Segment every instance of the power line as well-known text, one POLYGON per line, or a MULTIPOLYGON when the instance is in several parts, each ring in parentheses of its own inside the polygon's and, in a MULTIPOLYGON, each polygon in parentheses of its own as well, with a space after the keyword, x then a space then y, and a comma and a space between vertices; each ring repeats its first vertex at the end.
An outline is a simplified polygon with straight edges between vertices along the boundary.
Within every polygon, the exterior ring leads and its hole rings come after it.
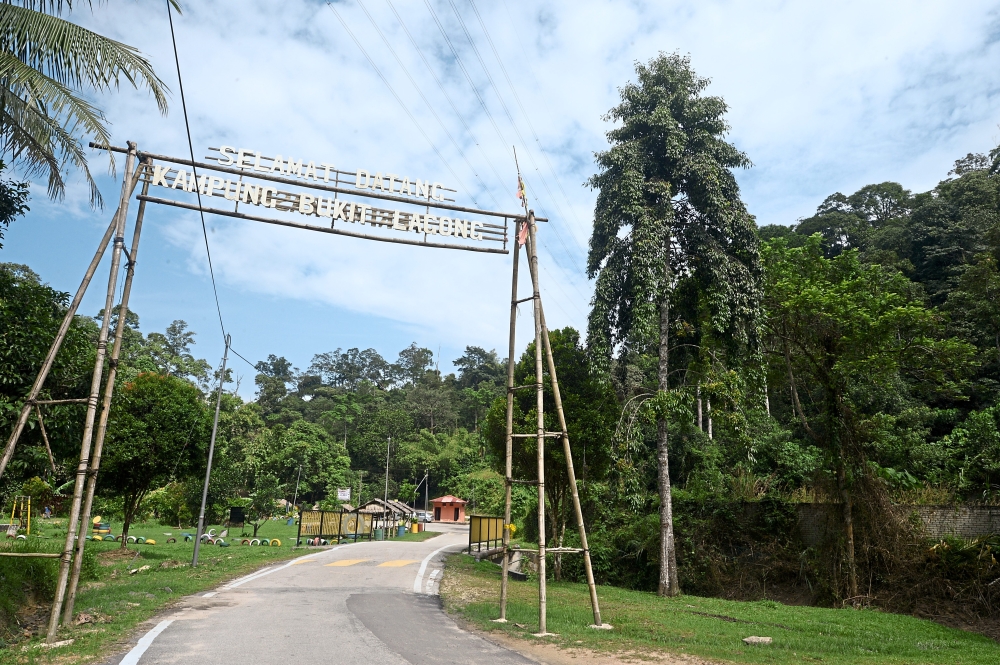
MULTIPOLYGON (((476 46, 472 36, 453 1, 454 0, 448 0, 469 43, 487 78, 512 128, 515 132, 532 162, 546 192, 562 217, 568 217, 562 207, 558 200, 552 192, 544 176, 538 168, 534 158, 511 113, 500 94, 499 88, 496 85, 483 59, 476 46)), ((427 0, 424 1, 430 11, 443 35, 444 35, 466 77, 494 125, 502 140, 503 138, 484 101, 479 94, 466 69, 462 63, 459 55, 447 35, 439 19, 427 0)), ((567 253, 571 255, 574 254, 566 245, 560 234, 556 234, 567 253)), ((578 291, 581 296, 585 297, 585 294, 576 286, 575 282, 571 281, 574 289, 578 291)), ((494 53, 497 57, 499 62, 499 57, 494 47, 494 53)), ((562 265, 558 265, 560 269, 566 271, 562 265)), ((549 250, 550 255, 554 257, 554 254, 549 250)), ((503 68, 502 61, 500 66, 503 68)), ((509 76, 508 83, 510 83, 509 76)))
POLYGON ((506 190, 506 184, 504 179, 499 173, 493 161, 483 148, 480 142, 462 114, 458 109, 451 96, 438 76, 401 16, 390 0, 385 0, 396 17, 405 34, 436 83, 439 89, 468 134, 477 147, 480 153, 489 165, 496 178, 502 190, 506 190))
MULTIPOLYGON (((463 73, 473 92, 487 116, 498 136, 506 144, 506 140, 502 132, 496 122, 485 101, 471 77, 460 56, 457 49, 449 36, 435 10, 428 0, 424 0, 425 5, 455 58, 456 62, 463 73)), ((509 121, 523 144, 527 151, 527 145, 517 128, 513 119, 499 95, 499 91, 496 86, 475 46, 470 34, 466 28, 453 2, 452 7, 455 11, 470 43, 491 84, 507 115, 509 121)), ((562 211, 558 201, 552 194, 543 176, 536 165, 535 169, 554 203, 562 211)), ((578 292, 582 297, 586 298, 586 296, 576 285, 571 279, 570 283, 578 292)), ((568 272, 563 266, 559 265, 560 270, 568 272)), ((533 163, 534 165, 534 159, 528 151, 533 163)), ((572 253, 567 247, 566 249, 568 254, 572 253)), ((549 254, 554 257, 554 255, 549 249, 549 254)))
MULTIPOLYGON (((470 191, 464 183, 444 157, 402 100, 370 56, 350 29, 346 21, 329 1, 326 5, 331 9, 353 41, 402 108, 454 178, 465 191, 470 191)), ((470 194, 474 204, 480 207, 475 198, 470 194)))
POLYGON ((230 351, 234 353, 237 357, 241 359, 249 365, 252 369, 258 370, 255 364, 248 360, 234 349, 230 345, 230 351))
POLYGON ((226 333, 223 321, 214 272, 201 197, 200 184, 198 180, 190 128, 187 111, 180 65, 170 4, 170 0, 166 0, 167 9, 176 66, 183 113, 194 180, 204 241, 217 312, 223 339, 226 340, 226 333))
MULTIPOLYGON (((469 0, 474 12, 505 78, 537 144, 548 166, 551 175, 560 190, 567 205, 572 211, 572 205, 553 166, 541 144, 539 137, 523 104, 500 56, 474 0, 469 0)), ((582 250, 574 234, 573 236, 574 244, 582 250)))
POLYGON ((473 38, 453 0, 448 0, 464 33, 496 96, 511 126, 531 160, 550 199, 562 215, 566 217, 558 200, 551 191, 545 178, 537 166, 529 148, 505 102, 486 65, 473 38))
POLYGON ((473 166, 436 111, 393 48, 378 25, 361 0, 358 0, 358 4, 361 8, 398 64, 447 136, 467 165, 481 183, 485 192, 490 196, 497 208, 501 207, 496 198, 473 166))

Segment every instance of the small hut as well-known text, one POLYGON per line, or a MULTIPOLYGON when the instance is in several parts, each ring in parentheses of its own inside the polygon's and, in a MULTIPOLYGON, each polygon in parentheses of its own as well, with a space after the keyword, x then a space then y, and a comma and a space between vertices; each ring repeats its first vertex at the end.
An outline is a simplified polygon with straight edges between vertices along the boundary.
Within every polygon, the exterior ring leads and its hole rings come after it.
POLYGON ((443 522, 465 522, 465 508, 467 501, 452 495, 446 495, 441 497, 431 500, 434 512, 434 521, 443 522))
POLYGON ((403 503, 395 500, 385 501, 381 499, 375 498, 360 506, 359 512, 372 514, 377 528, 384 528, 389 529, 408 522, 416 515, 415 510, 403 503))

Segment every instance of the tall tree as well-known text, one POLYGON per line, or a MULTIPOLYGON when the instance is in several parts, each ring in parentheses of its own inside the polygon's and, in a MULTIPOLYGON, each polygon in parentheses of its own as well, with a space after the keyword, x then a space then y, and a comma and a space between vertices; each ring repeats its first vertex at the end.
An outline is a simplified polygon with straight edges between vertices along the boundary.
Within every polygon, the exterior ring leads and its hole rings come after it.
POLYGON ((174 320, 167 328, 165 333, 151 333, 147 336, 146 345, 147 353, 161 372, 168 376, 172 375, 202 383, 206 382, 211 368, 207 361, 194 358, 191 350, 196 333, 188 329, 188 324, 182 320, 174 320))
MULTIPOLYGON (((597 280, 589 324, 589 340, 594 353, 608 361, 614 352, 641 352, 655 343, 658 359, 658 390, 670 391, 670 362, 671 301, 679 279, 692 278, 700 283, 712 330, 742 346, 756 345, 756 317, 759 309, 761 269, 755 223, 743 205, 732 169, 751 166, 748 157, 723 139, 729 128, 724 118, 727 107, 722 98, 702 95, 710 80, 697 76, 686 57, 661 54, 644 65, 636 64, 638 83, 630 83, 620 89, 621 104, 611 109, 605 119, 619 124, 606 135, 612 147, 596 155, 600 172, 588 182, 599 191, 588 259, 588 275, 597 280)), ((680 594, 674 544, 668 453, 669 439, 666 418, 661 416, 657 425, 661 540, 659 594, 680 594)))
POLYGON ((73 0, 9 0, 0 4, 0 131, 3 155, 24 166, 28 175, 47 175, 49 196, 62 197, 65 189, 64 168, 68 163, 82 171, 89 185, 92 203, 101 204, 101 194, 89 171, 81 137, 89 136, 101 144, 109 144, 111 139, 103 112, 80 94, 84 90, 103 92, 117 89, 123 80, 133 86, 150 90, 161 112, 167 112, 167 88, 155 73, 149 61, 135 48, 87 30, 59 17, 73 8, 73 0))
POLYGON ((100 489, 105 493, 121 497, 124 501, 123 547, 131 523, 142 500, 151 489, 193 474, 202 462, 211 426, 211 418, 197 388, 186 380, 154 373, 143 373, 122 387, 112 408, 109 420, 108 434, 100 478, 100 489))
POLYGON ((974 351, 970 344, 945 336, 942 318, 913 296, 909 280, 901 274, 878 265, 863 266, 856 250, 846 251, 831 259, 824 258, 821 235, 816 233, 801 248, 788 248, 784 239, 773 240, 765 247, 767 328, 775 358, 786 370, 795 415, 806 435, 825 453, 825 460, 841 504, 844 531, 843 550, 848 577, 846 590, 850 598, 859 594, 855 546, 855 499, 868 471, 865 466, 878 442, 881 421, 914 395, 927 399, 938 393, 959 394, 974 351))

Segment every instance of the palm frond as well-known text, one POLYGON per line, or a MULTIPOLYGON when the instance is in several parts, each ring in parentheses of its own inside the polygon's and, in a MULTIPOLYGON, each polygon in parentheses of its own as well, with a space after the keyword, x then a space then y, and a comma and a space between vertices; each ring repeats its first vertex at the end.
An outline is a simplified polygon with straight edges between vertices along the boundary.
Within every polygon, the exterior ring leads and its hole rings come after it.
POLYGON ((93 136, 96 140, 107 143, 111 140, 101 111, 75 94, 72 90, 28 67, 11 54, 0 52, 0 136, 3 142, 3 151, 22 163, 30 175, 47 174, 49 195, 60 199, 64 194, 65 185, 59 170, 67 161, 83 171, 90 187, 92 204, 101 206, 101 196, 90 173, 83 147, 76 135, 80 132, 93 136))
POLYGON ((150 90, 161 113, 166 113, 168 87, 155 73, 149 61, 135 48, 95 33, 56 16, 14 5, 0 3, 0 49, 15 56, 26 65, 64 85, 74 87, 90 86, 101 91, 117 89, 122 79, 138 89, 144 87, 150 90))
MULTIPOLYGON (((66 9, 70 11, 73 9, 73 0, 2 0, 3 4, 14 4, 32 10, 55 15, 62 14, 64 4, 66 9)), ((182 10, 177 0, 168 0, 171 6, 180 14, 182 10)), ((85 0, 88 7, 93 5, 92 0, 85 0)), ((106 0, 98 0, 98 4, 103 4, 106 0)))

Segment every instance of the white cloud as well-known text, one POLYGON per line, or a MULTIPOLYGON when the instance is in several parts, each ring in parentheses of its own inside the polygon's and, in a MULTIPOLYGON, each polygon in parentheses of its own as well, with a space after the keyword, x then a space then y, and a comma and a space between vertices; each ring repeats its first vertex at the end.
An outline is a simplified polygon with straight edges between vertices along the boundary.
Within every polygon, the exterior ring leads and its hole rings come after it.
MULTIPOLYGON (((175 22, 196 156, 221 143, 333 162, 345 169, 370 168, 420 174, 467 188, 458 201, 517 211, 511 144, 515 144, 535 208, 553 220, 542 228, 542 280, 550 324, 584 326, 591 287, 582 273, 595 194, 582 185, 594 171, 592 153, 605 147, 603 114, 618 101, 616 88, 634 77, 633 63, 662 51, 690 53, 696 71, 714 80, 708 92, 724 96, 731 107, 732 140, 752 158, 756 168, 739 175, 748 205, 762 223, 789 223, 810 213, 827 194, 893 178, 916 190, 930 188, 965 152, 987 150, 995 140, 997 17, 992 3, 884 2, 795 3, 769 2, 476 2, 519 98, 515 99, 468 0, 454 0, 490 73, 484 73, 448 1, 431 2, 491 115, 486 114, 424 3, 392 0, 432 66, 426 67, 384 0, 363 2, 448 130, 439 125, 355 1, 335 5, 446 162, 442 163, 325 4, 297 0, 190 4, 175 22), (443 82, 447 96, 438 89, 434 74, 443 82)), ((211 220, 216 274, 224 284, 242 291, 326 303, 365 317, 385 317, 438 337, 505 349, 510 258, 373 243, 224 220, 211 220)), ((88 26, 142 49, 174 92, 170 116, 161 118, 147 93, 123 92, 100 98, 119 144, 130 138, 149 151, 184 156, 187 149, 166 16, 156 4, 117 2, 73 15, 88 26)), ((159 212, 174 222, 166 238, 189 255, 189 271, 205 270, 200 226, 190 213, 159 212)), ((118 192, 109 182, 104 195, 112 201, 118 192)), ((80 188, 72 189, 71 204, 79 207, 80 188)))

